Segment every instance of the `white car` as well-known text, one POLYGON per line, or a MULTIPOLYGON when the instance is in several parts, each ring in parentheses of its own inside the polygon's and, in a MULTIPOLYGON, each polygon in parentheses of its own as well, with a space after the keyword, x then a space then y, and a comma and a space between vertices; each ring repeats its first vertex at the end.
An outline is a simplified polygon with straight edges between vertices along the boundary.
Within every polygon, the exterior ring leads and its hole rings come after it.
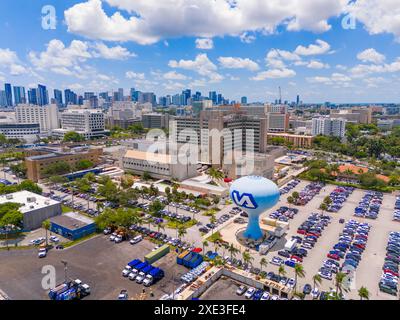
POLYGON ((137 270, 133 270, 129 275, 129 277, 128 275, 129 280, 134 281, 136 279, 137 275, 137 270))
POLYGON ((270 262, 272 264, 277 266, 281 266, 284 262, 282 261, 284 260, 279 257, 273 257, 270 262))
POLYGON ((114 232, 115 233, 111 234, 111 236, 109 238, 110 241, 115 241, 115 239, 118 235, 118 234, 114 232))
POLYGON ((140 272, 136 278, 136 283, 140 284, 143 283, 144 280, 146 276, 145 274, 146 273, 140 272))
POLYGON ((264 292, 260 299, 261 300, 269 300, 270 298, 270 294, 268 292, 264 292))
POLYGON ((272 300, 279 300, 279 297, 276 295, 271 295, 273 296, 269 299, 272 300))
POLYGON ((312 298, 314 299, 318 299, 319 295, 320 297, 320 292, 318 288, 317 287, 313 289, 311 293, 312 298))
POLYGON ((52 242, 57 243, 61 240, 59 238, 55 236, 52 236, 48 239, 52 242))
POLYGON ((291 278, 290 278, 287 283, 287 286, 291 288, 294 288, 296 284, 296 283, 295 279, 291 278))
POLYGON ((245 286, 241 285, 241 287, 240 285, 236 291, 236 294, 240 296, 244 294, 246 292, 247 288, 245 286))
POLYGON ((246 292, 245 294, 245 298, 247 299, 251 299, 253 296, 255 292, 255 288, 250 287, 246 292))
POLYGON ((47 250, 46 248, 42 248, 40 249, 39 249, 38 253, 38 257, 41 258, 43 258, 47 256, 47 250))
POLYGON ((117 243, 121 243, 123 241, 123 237, 120 235, 119 235, 115 237, 114 242, 117 243))
POLYGON ((138 242, 142 241, 143 238, 142 235, 139 235, 130 240, 130 244, 134 245, 135 244, 140 243, 138 242))

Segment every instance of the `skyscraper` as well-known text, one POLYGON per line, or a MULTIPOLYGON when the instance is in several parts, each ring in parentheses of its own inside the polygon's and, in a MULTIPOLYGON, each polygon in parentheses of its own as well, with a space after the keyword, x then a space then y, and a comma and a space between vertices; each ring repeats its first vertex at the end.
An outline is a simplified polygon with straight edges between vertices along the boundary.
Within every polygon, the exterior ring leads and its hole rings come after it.
POLYGON ((28 90, 28 102, 29 104, 38 105, 38 98, 37 100, 38 94, 38 89, 34 88, 32 88, 28 90))
POLYGON ((38 105, 42 106, 50 104, 49 103, 48 92, 46 86, 38 84, 38 92, 37 101, 38 105))
POLYGON ((214 103, 212 104, 217 104, 217 93, 214 91, 210 91, 209 94, 209 99, 214 103))
POLYGON ((64 91, 65 101, 65 105, 69 105, 71 104, 76 105, 77 103, 77 96, 72 90, 68 89, 67 89, 65 90, 64 91))
POLYGON ((245 105, 246 104, 248 103, 247 96, 246 98, 245 96, 241 98, 241 104, 245 105))
POLYGON ((6 92, 4 90, 0 90, 0 107, 5 107, 7 103, 6 96, 6 92))
POLYGON ((5 83, 5 87, 6 101, 6 107, 12 107, 13 105, 12 97, 12 93, 11 84, 7 83, 5 83))
POLYGON ((299 105, 300 103, 300 97, 301 96, 297 95, 296 100, 296 105, 299 105))
POLYGON ((62 95, 62 91, 57 89, 54 89, 54 99, 57 105, 58 106, 62 106, 63 102, 62 95))
POLYGON ((13 89, 14 97, 14 101, 15 105, 26 103, 25 88, 22 86, 14 86, 13 89))

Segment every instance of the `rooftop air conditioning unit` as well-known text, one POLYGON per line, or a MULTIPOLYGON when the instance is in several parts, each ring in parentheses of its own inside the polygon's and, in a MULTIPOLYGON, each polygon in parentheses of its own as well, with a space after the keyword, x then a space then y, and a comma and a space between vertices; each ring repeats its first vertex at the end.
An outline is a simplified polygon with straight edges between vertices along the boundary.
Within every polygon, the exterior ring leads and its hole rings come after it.
POLYGON ((27 202, 36 202, 36 198, 34 197, 27 197, 27 202))
POLYGON ((7 196, 6 194, 6 199, 8 200, 13 199, 13 195, 12 194, 8 194, 7 196))

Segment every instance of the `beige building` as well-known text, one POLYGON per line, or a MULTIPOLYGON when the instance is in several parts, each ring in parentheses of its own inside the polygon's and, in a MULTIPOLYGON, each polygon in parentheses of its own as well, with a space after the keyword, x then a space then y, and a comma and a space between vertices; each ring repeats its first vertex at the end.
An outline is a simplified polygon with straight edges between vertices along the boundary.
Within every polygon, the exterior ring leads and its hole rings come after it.
POLYGON ((271 139, 271 138, 278 137, 285 139, 286 142, 290 143, 295 147, 307 148, 312 147, 313 140, 313 136, 301 135, 292 134, 284 133, 268 133, 267 136, 267 141, 271 139))
POLYGON ((360 124, 371 124, 372 122, 372 115, 373 109, 368 107, 353 107, 355 108, 347 109, 343 109, 331 110, 330 117, 331 118, 341 118, 346 120, 349 122, 360 124))
POLYGON ((146 172, 152 177, 158 179, 165 179, 167 180, 176 179, 180 181, 191 178, 197 175, 196 164, 182 164, 177 157, 172 155, 159 153, 155 153, 137 150, 127 150, 122 160, 123 170, 134 172, 134 174, 142 175, 146 172))
POLYGON ((71 167, 75 167, 76 163, 82 160, 87 160, 91 161, 95 165, 100 164, 103 153, 103 148, 97 148, 93 147, 91 148, 77 148, 68 150, 38 149, 29 150, 26 152, 30 155, 25 159, 25 163, 27 168, 27 178, 35 182, 45 177, 44 171, 49 165, 60 162, 64 162, 68 163, 71 167))

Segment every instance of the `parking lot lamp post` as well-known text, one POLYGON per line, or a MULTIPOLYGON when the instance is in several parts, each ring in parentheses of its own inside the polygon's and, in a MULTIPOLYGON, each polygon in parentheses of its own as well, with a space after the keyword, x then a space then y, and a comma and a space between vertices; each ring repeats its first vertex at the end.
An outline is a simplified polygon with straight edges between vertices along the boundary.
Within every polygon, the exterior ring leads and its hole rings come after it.
POLYGON ((67 267, 67 261, 63 260, 61 262, 64 266, 64 272, 65 282, 66 284, 68 280, 67 273, 68 268, 67 267))

